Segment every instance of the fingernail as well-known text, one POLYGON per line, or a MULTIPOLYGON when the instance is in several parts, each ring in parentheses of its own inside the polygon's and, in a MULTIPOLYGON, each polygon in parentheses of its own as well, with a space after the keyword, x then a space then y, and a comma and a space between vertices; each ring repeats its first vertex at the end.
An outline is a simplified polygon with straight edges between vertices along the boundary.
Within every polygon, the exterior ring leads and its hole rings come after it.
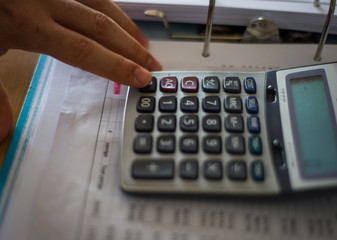
POLYGON ((143 68, 139 68, 135 71, 135 75, 137 82, 144 86, 146 86, 151 80, 152 76, 150 72, 143 68))
POLYGON ((156 59, 152 58, 151 58, 148 63, 148 68, 146 68, 150 71, 158 71, 162 70, 162 66, 161 65, 156 59))
POLYGON ((149 42, 147 38, 141 33, 139 33, 137 39, 140 44, 146 48, 148 48, 149 44, 149 42))

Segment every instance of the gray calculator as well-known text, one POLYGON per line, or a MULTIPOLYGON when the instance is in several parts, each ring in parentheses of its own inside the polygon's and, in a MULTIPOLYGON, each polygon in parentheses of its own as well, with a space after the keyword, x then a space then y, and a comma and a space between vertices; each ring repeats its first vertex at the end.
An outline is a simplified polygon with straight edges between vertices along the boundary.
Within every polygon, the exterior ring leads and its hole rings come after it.
POLYGON ((125 107, 121 151, 121 188, 128 192, 149 193, 199 194, 261 195, 272 195, 289 192, 337 187, 337 62, 304 67, 263 72, 231 72, 179 71, 153 72, 152 82, 143 89, 129 88, 125 107))

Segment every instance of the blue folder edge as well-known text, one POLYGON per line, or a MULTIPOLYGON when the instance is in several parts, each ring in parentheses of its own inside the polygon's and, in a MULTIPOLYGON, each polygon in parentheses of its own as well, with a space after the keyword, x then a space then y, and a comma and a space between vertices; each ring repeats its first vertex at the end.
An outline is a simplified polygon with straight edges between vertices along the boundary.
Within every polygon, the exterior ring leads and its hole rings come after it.
MULTIPOLYGON (((33 100, 36 98, 41 98, 43 90, 38 97, 37 92, 38 85, 42 83, 39 81, 44 81, 42 88, 45 88, 52 64, 46 64, 51 62, 46 60, 50 57, 44 55, 40 55, 37 65, 35 69, 29 89, 23 105, 8 149, 0 173, 0 198, 3 202, 2 209, 0 209, 0 225, 2 221, 7 208, 8 203, 11 193, 15 181, 10 182, 11 186, 9 186, 9 194, 3 195, 5 186, 6 185, 11 168, 15 167, 14 172, 15 176, 14 178, 15 180, 19 171, 22 161, 24 155, 28 144, 29 138, 29 133, 32 127, 32 124, 27 124, 27 121, 30 111, 37 111, 39 108, 32 109, 33 105, 33 100), (24 141, 23 148, 22 146, 18 162, 14 167, 13 162, 15 157, 16 156, 19 144, 23 132, 27 127, 28 133, 24 141), (45 68, 49 68, 47 70, 46 78, 42 79, 42 74, 45 70, 45 68)), ((35 122, 32 119, 31 123, 35 122)))

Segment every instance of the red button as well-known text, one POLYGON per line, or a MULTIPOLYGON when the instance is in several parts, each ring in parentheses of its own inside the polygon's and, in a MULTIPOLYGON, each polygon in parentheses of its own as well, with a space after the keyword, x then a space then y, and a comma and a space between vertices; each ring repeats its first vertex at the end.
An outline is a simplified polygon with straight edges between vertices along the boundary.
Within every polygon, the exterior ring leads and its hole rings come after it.
POLYGON ((162 92, 176 92, 177 90, 177 77, 165 77, 161 79, 160 84, 160 88, 162 92))
POLYGON ((181 87, 182 89, 182 91, 187 92, 197 92, 198 90, 198 78, 196 77, 184 77, 182 81, 181 87))

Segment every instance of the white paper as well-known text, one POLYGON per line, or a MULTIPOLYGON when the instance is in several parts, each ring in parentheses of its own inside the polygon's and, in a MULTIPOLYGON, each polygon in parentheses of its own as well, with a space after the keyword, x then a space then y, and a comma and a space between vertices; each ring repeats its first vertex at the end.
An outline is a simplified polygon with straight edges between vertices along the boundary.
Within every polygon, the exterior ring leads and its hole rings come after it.
MULTIPOLYGON (((119 187, 119 152, 123 111, 127 86, 117 86, 112 82, 61 63, 54 59, 53 67, 44 101, 38 108, 38 116, 32 124, 36 127, 30 138, 29 149, 25 152, 24 161, 17 176, 0 231, 0 239, 32 239, 36 240, 43 239, 53 240, 68 239, 172 240, 283 239, 337 239, 337 193, 327 193, 315 196, 311 195, 292 197, 271 198, 213 197, 188 196, 184 197, 172 196, 146 196, 126 194, 119 187)), ((261 45, 211 44, 211 55, 208 59, 201 56, 202 43, 150 42, 150 50, 161 62, 166 70, 208 70, 257 71, 295 66, 314 63, 311 52, 315 50, 315 45, 261 45)), ((326 46, 323 53, 323 61, 336 61, 337 46, 326 46)))

